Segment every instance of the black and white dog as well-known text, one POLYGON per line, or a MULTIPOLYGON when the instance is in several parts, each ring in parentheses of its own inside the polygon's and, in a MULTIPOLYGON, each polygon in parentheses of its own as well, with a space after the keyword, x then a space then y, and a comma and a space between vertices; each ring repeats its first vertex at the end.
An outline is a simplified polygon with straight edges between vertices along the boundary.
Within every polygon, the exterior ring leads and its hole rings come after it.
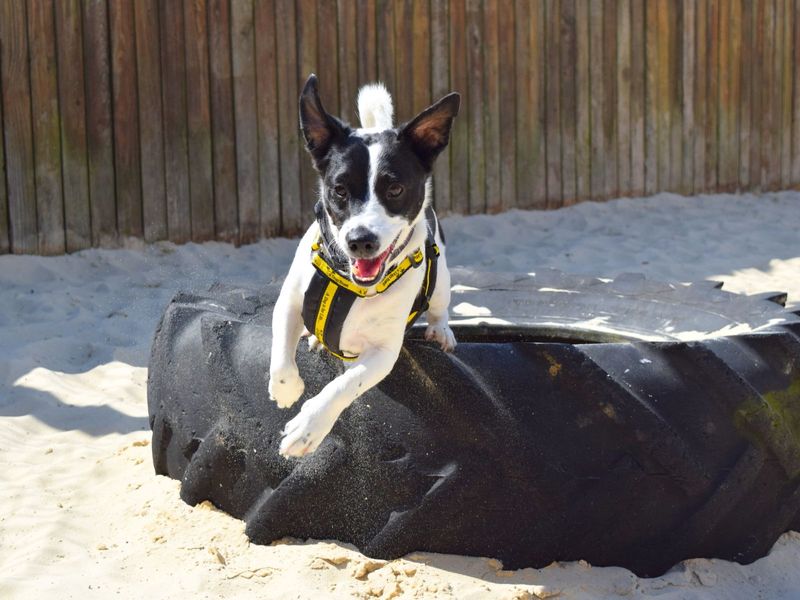
POLYGON ((326 385, 319 394, 305 402, 300 412, 286 425, 280 447, 283 456, 301 456, 313 452, 331 430, 340 414, 357 398, 388 375, 398 358, 407 325, 427 309, 426 340, 436 340, 444 351, 452 351, 457 343, 448 323, 450 281, 440 227, 431 207, 431 172, 435 158, 447 146, 452 123, 459 110, 460 96, 452 92, 405 124, 394 129, 392 99, 381 84, 365 85, 358 94, 358 110, 362 128, 356 130, 326 112, 319 97, 316 75, 309 76, 300 98, 300 123, 313 164, 320 177, 320 197, 316 207, 316 219, 302 238, 274 309, 269 395, 281 407, 291 407, 305 390, 295 360, 296 347, 302 335, 309 335, 309 348, 324 346, 348 363, 349 369, 326 385))

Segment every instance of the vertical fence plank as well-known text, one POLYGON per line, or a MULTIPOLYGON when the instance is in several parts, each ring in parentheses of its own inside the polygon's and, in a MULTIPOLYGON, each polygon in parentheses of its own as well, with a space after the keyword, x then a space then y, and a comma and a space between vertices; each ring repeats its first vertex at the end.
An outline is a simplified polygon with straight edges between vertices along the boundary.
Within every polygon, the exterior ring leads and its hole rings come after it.
POLYGON ((433 100, 431 96, 431 46, 430 23, 430 0, 413 0, 412 15, 413 30, 412 51, 413 73, 411 115, 415 115, 431 104, 433 100))
POLYGON ((774 189, 784 189, 788 180, 790 158, 787 158, 785 150, 790 144, 791 124, 787 116, 787 107, 791 107, 791 86, 786 85, 787 75, 791 73, 791 65, 787 63, 791 54, 791 48, 792 40, 791 35, 792 15, 788 0, 776 0, 775 10, 776 16, 775 34, 776 38, 776 46, 774 59, 775 95, 775 132, 775 173, 773 183, 774 189))
MULTIPOLYGON (((792 136, 792 187, 796 189, 800 188, 800 75, 796 67, 793 71, 793 87, 792 136)), ((793 63, 795 66, 800 65, 800 0, 794 0, 793 11, 794 17, 793 26, 793 63)))
POLYGON ((485 181, 486 211, 490 213, 496 213, 500 211, 502 205, 500 183, 500 162, 501 142, 500 119, 500 52, 498 3, 484 3, 483 9, 484 71, 484 115, 485 181))
MULTIPOLYGON (((437 100, 451 91, 450 78, 449 32, 448 27, 449 19, 448 0, 431 0, 431 86, 433 98, 437 100)), ((443 216, 451 211, 450 158, 454 138, 451 136, 451 143, 440 155, 435 162, 433 174, 434 190, 434 198, 436 210, 443 216)), ((460 121, 463 117, 457 117, 456 122, 460 121)))
MULTIPOLYGON (((318 35, 318 9, 317 0, 300 0, 296 5, 297 15, 296 19, 297 27, 297 85, 302 86, 311 73, 316 73, 319 79, 320 93, 323 104, 328 112, 334 111, 333 107, 339 103, 326 94, 326 90, 330 89, 331 85, 328 80, 332 75, 328 72, 323 70, 318 59, 319 55, 332 51, 332 49, 317 47, 321 42, 318 35)), ((317 197, 318 177, 308 154, 300 149, 299 161, 300 173, 300 185, 298 201, 301 207, 301 219, 303 223, 309 221, 317 197)), ((301 137, 301 147, 303 142, 301 137)))
POLYGON ((60 120, 66 252, 74 252, 91 246, 91 224, 87 166, 86 111, 84 80, 83 41, 80 0, 62 0, 54 3, 56 32, 60 120))
POLYGON ((499 64, 498 68, 499 90, 499 113, 500 193, 499 204, 495 205, 499 210, 505 210, 516 205, 517 194, 515 153, 516 137, 516 114, 517 84, 514 76, 516 68, 515 55, 514 0, 498 0, 498 28, 499 64))
POLYGON ((682 8, 683 12, 682 27, 680 31, 681 41, 682 70, 681 75, 682 101, 682 110, 683 114, 681 142, 682 148, 682 159, 681 178, 682 186, 680 190, 682 194, 692 194, 694 186, 694 105, 695 51, 695 25, 696 21, 695 8, 695 0, 683 0, 682 8))
POLYGON ((299 95, 297 83, 296 21, 294 0, 276 0, 276 36, 277 58, 280 169, 281 187, 281 213, 282 231, 284 235, 297 235, 302 229, 303 225, 301 207, 299 169, 299 136, 297 100, 299 95))
POLYGON ((645 42, 645 24, 644 3, 634 0, 631 4, 631 83, 630 118, 631 188, 630 192, 632 196, 640 196, 644 194, 645 188, 645 42))
MULTIPOLYGON (((337 50, 338 46, 337 19, 337 11, 336 0, 317 0, 318 4, 317 33, 318 42, 317 51, 317 61, 319 68, 319 72, 323 75, 320 80, 320 93, 324 99, 326 108, 330 113, 337 116, 341 114, 339 99, 339 75, 337 50)), ((318 180, 316 176, 310 181, 303 177, 301 189, 303 212, 302 218, 304 223, 311 221, 314 216, 313 209, 318 196, 318 180)), ((303 156, 300 160, 309 163, 308 156, 303 156)))
POLYGON ((358 85, 358 48, 356 4, 351 0, 339 0, 337 5, 338 15, 338 41, 339 95, 340 117, 354 125, 358 124, 356 105, 358 85))
POLYGON ((231 45, 230 32, 231 23, 230 6, 228 0, 209 0, 208 15, 211 110, 215 204, 215 221, 217 238, 230 242, 239 242, 238 217, 238 203, 235 126, 233 104, 231 45))
POLYGON ((706 111, 705 130, 705 139, 706 143, 704 172, 705 176, 704 190, 715 190, 718 182, 718 151, 719 145, 718 116, 719 78, 719 29, 720 25, 719 14, 719 0, 709 0, 707 4, 706 37, 708 41, 707 54, 706 81, 707 88, 706 99, 708 106, 706 111))
POLYGON ((783 18, 781 0, 772 0, 769 4, 771 18, 769 22, 771 46, 769 50, 769 72, 771 93, 769 97, 769 107, 767 111, 769 118, 769 132, 770 138, 769 151, 765 148, 764 153, 768 160, 768 190, 780 190, 781 180, 781 158, 780 154, 781 140, 780 132, 781 120, 781 71, 780 58, 783 45, 783 29, 780 24, 783 18))
POLYGON ((412 0, 395 0, 395 19, 394 23, 395 33, 395 86, 393 93, 397 123, 409 120, 412 116, 414 91, 413 86, 413 60, 414 28, 419 25, 412 21, 413 9, 412 0))
POLYGON ((618 186, 617 195, 630 195, 631 187, 631 45, 631 13, 630 0, 618 0, 616 20, 617 28, 617 66, 616 70, 617 102, 616 106, 617 112, 616 134, 617 142, 618 186))
POLYGON ((4 40, 0 48, 0 64, 2 68, 2 79, 5 151, 6 159, 6 178, 11 248, 14 253, 32 254, 38 251, 36 196, 34 177, 33 137, 31 121, 31 93, 28 64, 29 60, 25 2, 5 2, 0 5, 0 39, 4 40))
POLYGON ((731 120, 733 125, 730 137, 722 138, 730 154, 730 165, 726 167, 728 171, 723 190, 735 191, 738 187, 738 177, 741 134, 741 117, 740 113, 742 89, 743 17, 742 8, 742 2, 747 0, 731 0, 730 25, 726 34, 731 38, 730 47, 731 55, 729 60, 732 64, 731 68, 730 91, 730 110, 733 114, 731 120))
POLYGON ((705 156, 706 148, 706 130, 705 126, 708 107, 708 87, 707 83, 708 71, 708 55, 707 22, 708 12, 704 3, 698 3, 695 15, 695 52, 694 107, 694 117, 697 124, 694 133, 693 151, 694 173, 693 187, 696 194, 706 190, 705 156))
POLYGON ((545 130, 546 106, 546 86, 545 45, 546 41, 544 3, 538 2, 531 10, 531 17, 528 26, 531 43, 531 59, 529 65, 530 69, 527 76, 531 78, 532 89, 531 102, 525 110, 531 111, 532 123, 532 128, 530 132, 533 142, 532 152, 528 157, 524 157, 525 163, 529 160, 534 178, 532 203, 530 207, 540 209, 546 208, 546 160, 547 156, 545 130))
POLYGON ((256 85, 254 23, 254 9, 252 0, 233 0, 231 6, 231 36, 232 74, 234 105, 234 118, 236 134, 236 153, 237 185, 239 202, 238 221, 241 243, 251 243, 258 239, 260 231, 259 169, 258 136, 256 105, 256 85))
POLYGON ((576 57, 575 61, 576 127, 576 196, 578 201, 591 199, 591 104, 590 81, 590 25, 589 2, 579 1, 576 4, 576 57))
POLYGON ((682 82, 681 75, 680 32, 682 28, 682 4, 673 0, 668 1, 668 29, 669 33, 668 42, 669 68, 668 72, 669 92, 669 190, 679 192, 682 188, 682 128, 682 82))
POLYGON ((731 109, 733 113, 734 130, 730 134, 730 139, 725 139, 725 145, 730 144, 729 150, 731 154, 728 178, 725 188, 734 191, 738 188, 738 181, 742 123, 741 111, 742 97, 742 54, 744 50, 743 45, 743 0, 733 0, 731 8, 731 24, 726 34, 732 38, 731 45, 731 109))
MULTIPOLYGON (((8 210, 8 202, 6 184, 6 170, 3 135, 5 128, 3 113, 3 90, 2 67, 2 56, 0 56, 0 255, 9 253, 11 249, 9 233, 8 210)), ((4 30, 0 28, 0 34, 4 30)), ((4 14, 0 11, 0 15, 4 14)))
POLYGON ((738 185, 739 189, 748 189, 750 180, 750 168, 751 126, 752 122, 751 103, 754 90, 752 70, 754 66, 754 45, 753 41, 754 23, 754 16, 753 3, 745 0, 742 4, 742 29, 741 72, 741 90, 739 112, 739 148, 738 185))
POLYGON ((762 184, 765 190, 773 190, 777 188, 776 183, 780 182, 780 157, 775 158, 778 139, 777 132, 776 106, 780 99, 780 95, 777 91, 776 70, 776 58, 778 43, 775 29, 776 25, 776 0, 765 0, 764 5, 764 24, 766 32, 764 39, 764 61, 761 66, 764 86, 761 106, 764 116, 762 123, 763 130, 761 136, 762 184))
MULTIPOLYGON (((396 93, 395 65, 396 44, 395 37, 395 16, 396 4, 395 0, 377 0, 376 11, 377 31, 376 44, 378 79, 384 83, 391 94, 396 93)), ((395 107, 395 115, 398 112, 395 107)))
MULTIPOLYGON (((318 58, 319 72, 324 76, 320 78, 320 92, 326 100, 326 108, 331 114, 340 115, 339 92, 339 73, 338 62, 337 9, 336 0, 317 0, 318 4, 317 34, 318 38, 318 58)), ((311 212, 306 215, 310 216, 311 212)))
POLYGON ((779 130, 781 134, 781 176, 780 187, 785 190, 792 184, 791 175, 792 92, 792 80, 793 72, 797 70, 797 65, 792 63, 793 41, 792 33, 794 21, 792 6, 792 0, 781 0, 783 18, 779 23, 783 29, 781 37, 783 41, 782 52, 780 57, 781 79, 780 89, 782 93, 781 104, 781 124, 779 130))
POLYGON ((528 208, 533 204, 534 190, 533 186, 534 178, 533 162, 529 160, 533 153, 534 139, 531 135, 533 127, 534 92, 535 88, 530 77, 533 50, 530 27, 526 25, 531 19, 531 4, 522 0, 515 0, 514 10, 515 38, 515 80, 517 84, 516 120, 517 130, 515 153, 515 169, 517 173, 517 187, 516 208, 528 208))
POLYGON ((780 93, 781 75, 780 57, 782 53, 783 41, 783 32, 782 23, 783 17, 781 0, 773 0, 770 4, 772 28, 772 44, 769 61, 772 93, 770 97, 769 115, 771 120, 769 129, 771 138, 770 150, 764 154, 768 157, 769 179, 768 185, 770 190, 776 190, 780 189, 781 174, 781 158, 780 154, 781 142, 781 100, 782 94, 780 93))
POLYGON ((658 14, 656 2, 645 2, 645 41, 646 63, 645 70, 646 74, 645 89, 645 193, 649 195, 654 194, 659 189, 658 184, 658 125, 659 105, 657 88, 659 65, 658 42, 658 14))
POLYGON ((484 213, 486 209, 485 184, 485 151, 483 113, 483 97, 484 77, 482 52, 483 38, 480 0, 467 0, 466 7, 467 45, 468 100, 469 110, 467 115, 469 134, 468 138, 469 148, 468 152, 469 160, 469 213, 484 213))
POLYGON ((118 230, 121 237, 143 237, 143 232, 138 101, 134 16, 134 3, 124 0, 110 0, 109 7, 112 58, 111 66, 113 94, 114 138, 114 153, 117 190, 117 220, 118 230))
POLYGON ((603 63, 602 67, 603 93, 604 97, 603 104, 604 109, 601 117, 603 122, 604 160, 605 171, 604 182, 605 186, 603 195, 606 199, 618 196, 618 179, 617 116, 617 91, 616 87, 617 51, 617 0, 605 0, 603 10, 603 63))
POLYGON ((54 35, 54 15, 53 4, 47 0, 29 0, 27 19, 30 57, 31 101, 35 171, 36 205, 39 246, 39 253, 47 255, 63 254, 65 250, 64 212, 60 139, 58 89, 56 67, 56 53, 54 35))
POLYGON ((761 190, 763 185, 762 170, 761 147, 762 135, 765 135, 764 128, 765 119, 762 108, 763 102, 766 95, 763 89, 764 82, 763 78, 765 70, 763 66, 766 59, 765 52, 765 6, 766 0, 754 0, 753 17, 753 67, 751 71, 752 83, 751 114, 751 131, 749 165, 749 179, 750 187, 761 190))
POLYGON ((561 93, 560 105, 561 126, 562 188, 562 205, 575 203, 577 198, 576 161, 577 110, 576 71, 577 52, 576 27, 576 0, 561 0, 560 20, 561 36, 561 59, 559 72, 561 93))
MULTIPOLYGON (((357 0, 356 22, 357 34, 357 63, 358 83, 359 87, 372 82, 378 77, 377 70, 376 25, 376 0, 357 0)), ((345 3, 350 0, 341 0, 345 3)))
POLYGON ((670 29, 669 44, 670 112, 670 142, 669 155, 670 189, 679 193, 683 188, 683 62, 681 34, 683 27, 683 3, 671 1, 669 7, 669 25, 670 29))
POLYGON ((138 0, 134 3, 135 9, 136 57, 138 80, 139 115, 142 189, 142 200, 144 235, 146 242, 167 239, 166 189, 164 167, 164 145, 160 61, 160 48, 157 0, 138 0))
POLYGON ((469 209, 469 158, 468 154, 469 116, 470 109, 467 66, 466 11, 465 0, 450 0, 449 6, 450 40, 450 79, 452 88, 461 94, 461 104, 459 116, 455 121, 451 133, 451 210, 465 215, 469 209))
POLYGON ((751 189, 761 189, 761 127, 763 116, 761 112, 762 85, 761 78, 763 59, 764 39, 763 0, 755 0, 749 5, 752 13, 750 24, 751 51, 750 68, 745 75, 750 81, 751 88, 749 114, 750 134, 747 160, 742 159, 742 163, 746 163, 748 170, 746 182, 751 189))
POLYGON ((658 173, 657 186, 659 190, 671 190, 670 167, 670 131, 671 119, 670 58, 669 54, 670 42, 669 4, 672 0, 656 0, 655 9, 656 13, 658 65, 656 74, 657 122, 656 136, 657 152, 657 165, 658 173))
POLYGON ((279 127, 277 97, 277 68, 275 6, 274 0, 259 0, 255 5, 255 46, 256 58, 257 112, 259 171, 260 233, 264 237, 279 235, 281 226, 280 182, 279 127))
POLYGON ((112 113, 113 95, 111 71, 111 46, 108 8, 105 0, 83 0, 83 54, 85 63, 86 135, 88 155, 88 177, 92 243, 95 246, 114 246, 117 240, 116 174, 115 170, 113 120, 112 113))
POLYGON ((183 0, 185 28, 187 139, 188 143, 191 232, 192 240, 198 242, 215 238, 214 185, 214 178, 210 94, 208 31, 208 16, 206 0, 183 0))
POLYGON ((720 12, 719 17, 721 30, 719 37, 720 52, 719 75, 719 137, 721 141, 719 148, 719 170, 718 183, 723 190, 728 191, 735 189, 738 178, 738 158, 739 154, 737 113, 740 99, 736 89, 740 67, 739 56, 737 56, 737 45, 740 51, 741 18, 737 16, 734 6, 735 0, 726 0, 720 4, 720 12))
POLYGON ((604 199, 606 187, 605 180, 606 173, 605 166, 607 157, 606 153, 607 141, 605 137, 604 118, 605 113, 604 56, 604 16, 602 0, 590 0, 590 24, 589 28, 590 60, 590 90, 591 98, 590 102, 591 144, 591 188, 593 199, 604 199))
POLYGON ((769 94, 766 99, 767 129, 767 138, 762 138, 762 142, 767 142, 763 148, 763 155, 765 159, 767 171, 766 189, 775 190, 780 188, 780 173, 781 165, 780 148, 781 140, 780 136, 781 118, 780 67, 780 56, 783 43, 780 8, 782 6, 780 0, 770 0, 767 4, 767 39, 769 43, 766 49, 767 61, 764 66, 768 73, 769 94))
POLYGON ((430 0, 414 0, 412 13, 413 29, 413 91, 412 114, 415 115, 439 98, 433 98, 431 94, 431 13, 430 0))
POLYGON ((517 22, 516 27, 516 56, 517 60, 516 77, 518 83, 517 122, 517 174, 518 208, 545 208, 547 200, 546 176, 545 119, 545 90, 544 37, 545 23, 543 2, 530 3, 525 0, 517 0, 516 5, 517 22))
POLYGON ((185 56, 186 45, 183 6, 181 2, 159 2, 159 19, 161 30, 161 65, 164 124, 164 164, 168 239, 177 243, 185 243, 191 239, 191 209, 190 202, 187 127, 186 69, 185 56))
POLYGON ((561 104, 562 100, 561 89, 561 51, 562 47, 561 32, 561 0, 546 0, 544 4, 545 18, 545 122, 546 166, 546 186, 547 208, 555 208, 561 206, 563 201, 562 190, 562 170, 563 162, 561 138, 561 104))

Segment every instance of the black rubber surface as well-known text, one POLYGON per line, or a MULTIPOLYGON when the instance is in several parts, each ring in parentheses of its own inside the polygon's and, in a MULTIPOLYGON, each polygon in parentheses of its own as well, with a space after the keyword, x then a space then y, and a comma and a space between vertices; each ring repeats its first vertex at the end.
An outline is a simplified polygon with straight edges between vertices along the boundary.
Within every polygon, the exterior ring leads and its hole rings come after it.
MULTIPOLYGON (((800 319, 777 304, 786 298, 777 293, 752 298, 726 293, 709 281, 690 286, 650 282, 633 274, 609 282, 550 271, 527 276, 473 274, 456 270, 452 279, 459 284, 451 305, 457 322, 468 304, 491 312, 490 324, 454 324, 460 345, 452 356, 420 340, 422 327, 411 331, 393 374, 347 409, 316 453, 303 459, 284 460, 277 452, 282 427, 300 409, 280 410, 267 397, 271 309, 279 289, 271 286, 259 291, 214 289, 202 294, 178 294, 168 307, 154 339, 150 365, 148 391, 155 472, 182 480, 181 497, 191 505, 206 500, 246 522, 251 540, 263 544, 282 537, 333 539, 353 543, 367 555, 390 559, 417 550, 496 557, 508 568, 545 566, 552 561, 584 559, 595 565, 619 565, 645 576, 656 576, 686 557, 718 557, 747 563, 764 555, 783 531, 800 528, 800 319), (714 330, 718 337, 683 342, 714 330)), ((304 401, 342 370, 340 361, 308 350, 302 342, 296 356, 306 387, 304 401)))

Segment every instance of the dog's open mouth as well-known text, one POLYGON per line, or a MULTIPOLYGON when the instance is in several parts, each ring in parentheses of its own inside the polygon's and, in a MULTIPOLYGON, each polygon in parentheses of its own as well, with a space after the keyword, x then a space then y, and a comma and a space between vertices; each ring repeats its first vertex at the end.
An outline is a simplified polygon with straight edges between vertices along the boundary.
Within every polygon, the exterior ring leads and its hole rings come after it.
POLYGON ((376 282, 382 274, 385 263, 391 252, 394 247, 393 243, 381 254, 373 258, 366 259, 362 258, 356 259, 351 259, 351 272, 355 281, 360 284, 365 285, 370 285, 376 282))

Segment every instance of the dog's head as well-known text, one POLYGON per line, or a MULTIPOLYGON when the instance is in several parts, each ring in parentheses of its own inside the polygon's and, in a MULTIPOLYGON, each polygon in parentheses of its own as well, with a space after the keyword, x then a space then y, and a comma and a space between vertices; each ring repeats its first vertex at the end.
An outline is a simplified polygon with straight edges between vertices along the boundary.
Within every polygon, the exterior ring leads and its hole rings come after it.
POLYGON ((300 97, 300 122, 306 145, 321 180, 320 199, 335 242, 350 259, 350 276, 358 284, 367 286, 378 282, 391 262, 402 259, 392 251, 406 240, 424 213, 427 183, 436 157, 447 145, 453 119, 458 112, 461 97, 455 93, 449 94, 408 122, 396 128, 391 127, 391 99, 384 93, 388 107, 384 107, 389 122, 386 128, 379 126, 366 129, 354 129, 326 112, 319 96, 316 76, 311 74, 300 97))

